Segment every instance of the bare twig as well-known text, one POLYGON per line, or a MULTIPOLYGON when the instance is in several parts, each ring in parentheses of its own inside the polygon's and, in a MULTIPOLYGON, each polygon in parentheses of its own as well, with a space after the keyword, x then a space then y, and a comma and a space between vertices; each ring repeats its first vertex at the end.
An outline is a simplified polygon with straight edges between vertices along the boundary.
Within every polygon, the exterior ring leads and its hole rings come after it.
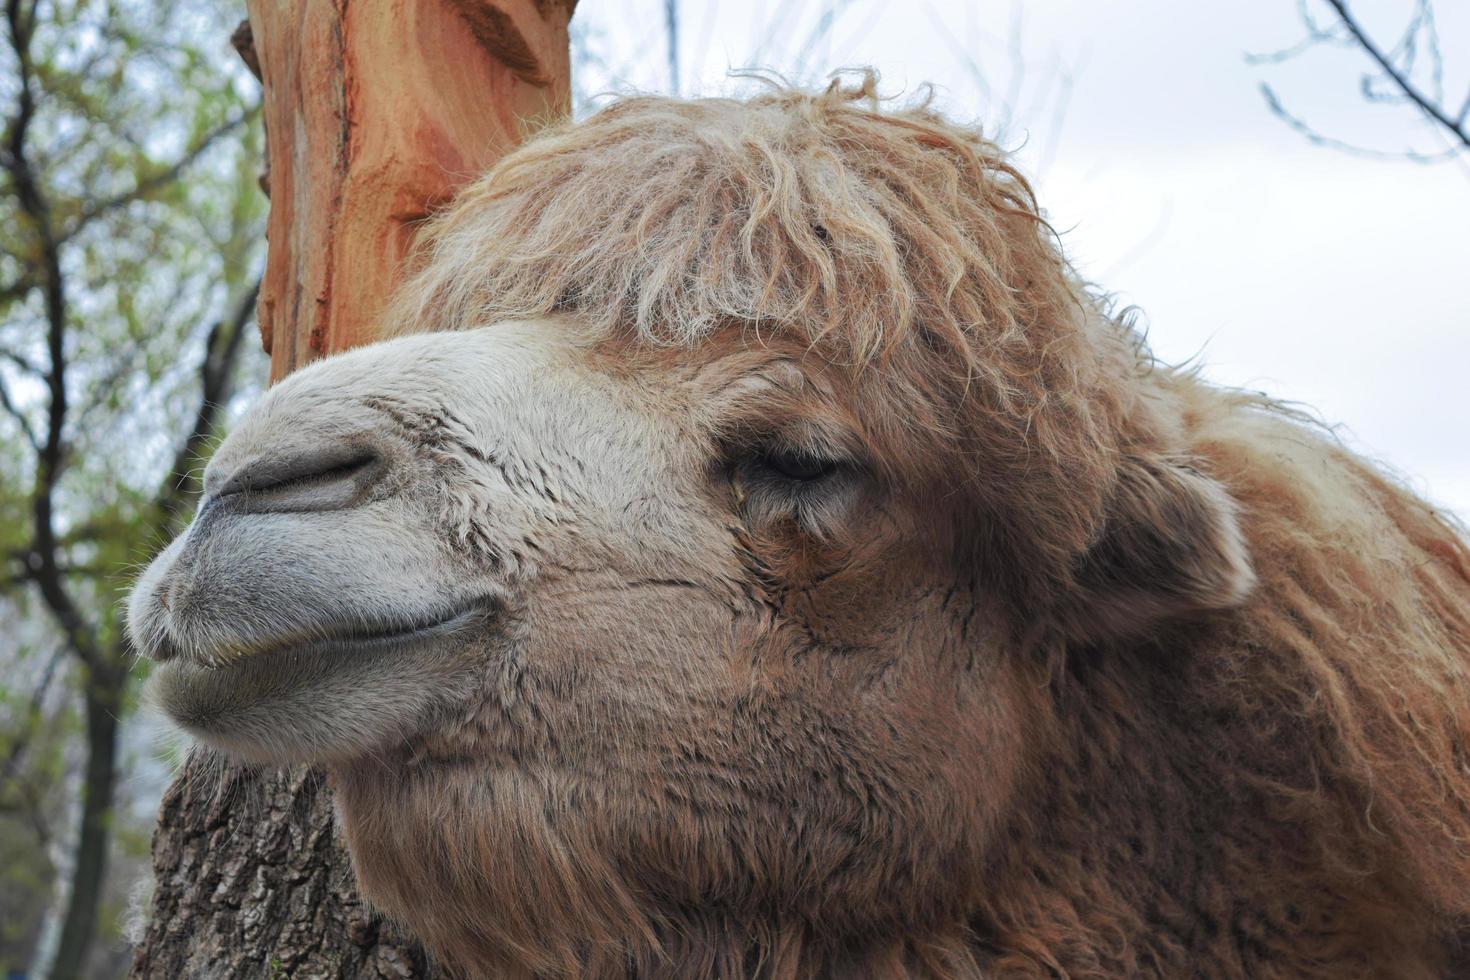
POLYGON ((1085 49, 1077 57, 1074 67, 1067 69, 1057 69, 1056 73, 1059 77, 1057 93, 1052 102, 1053 110, 1047 124, 1047 129, 1037 167, 1038 177, 1044 177, 1049 173, 1061 143, 1061 137, 1074 90, 1076 76, 1082 69, 1090 52, 1085 49))
POLYGON ((1343 25, 1357 42, 1359 47, 1376 62, 1388 78, 1408 100, 1418 107, 1429 119, 1437 123, 1465 147, 1470 147, 1470 129, 1465 128, 1463 118, 1456 120, 1433 99, 1423 92, 1383 53, 1379 47, 1364 31, 1348 10, 1345 0, 1326 0, 1337 13, 1343 25))
POLYGON ((853 0, 828 0, 817 20, 800 45, 797 54, 797 60, 791 71, 792 77, 797 80, 803 79, 808 71, 811 57, 816 54, 817 48, 829 39, 835 26, 853 0))
POLYGON ((207 442, 219 423, 219 415, 231 394, 235 369, 254 312, 260 284, 258 279, 238 300, 231 316, 213 326, 206 341, 204 357, 199 367, 200 399, 191 427, 180 446, 168 475, 160 486, 157 499, 164 530, 169 530, 186 507, 199 494, 199 482, 193 471, 207 442))
POLYGON ((8 348, 0 348, 0 359, 4 359, 29 376, 40 380, 44 375, 44 370, 21 354, 8 348))
POLYGON ((0 376, 0 408, 15 421, 33 452, 40 454, 41 446, 29 419, 24 413, 14 402, 4 381, 0 376))
POLYGON ((66 651, 62 648, 57 648, 48 660, 36 685, 32 690, 26 709, 24 727, 21 733, 12 740, 0 769, 0 785, 5 785, 12 780, 29 746, 42 712, 45 698, 62 657, 66 651))
POLYGON ((935 34, 948 46, 953 57, 965 70, 983 102, 989 103, 993 97, 989 81, 984 70, 975 59, 974 54, 961 42, 930 0, 925 0, 924 10, 929 19, 935 34))
POLYGON ((670 92, 676 96, 681 92, 679 30, 679 0, 664 0, 667 66, 670 79, 670 92))
POLYGON ((1008 79, 1002 107, 1003 116, 999 128, 1000 132, 1010 132, 1015 124, 1019 109, 1019 104, 1026 77, 1026 66, 1023 49, 1024 9, 1019 0, 1013 0, 1006 46, 1008 65, 1008 79))
POLYGON ((1291 128, 1313 144, 1372 159, 1391 160, 1407 160, 1417 163, 1436 163, 1456 155, 1461 151, 1452 147, 1442 152, 1429 154, 1414 150, 1388 151, 1362 146, 1321 133, 1305 120, 1287 109, 1274 90, 1267 83, 1260 83, 1259 88, 1269 110, 1291 128))
POLYGON ((10 778, 7 784, 15 789, 18 800, 16 804, 3 807, 7 812, 23 814, 36 835, 37 843, 44 849, 49 849, 52 838, 44 812, 42 793, 32 780, 18 777, 10 778))
MULTIPOLYGON (((34 582, 34 576, 27 564, 29 553, 23 550, 10 555, 18 564, 17 570, 0 577, 0 590, 34 582)), ((94 579, 100 579, 117 574, 117 567, 94 564, 63 564, 58 568, 64 576, 77 576, 94 579)))
POLYGON ((1245 56, 1249 64, 1277 64, 1291 60, 1320 45, 1361 50, 1373 63, 1377 71, 1363 74, 1358 87, 1362 98, 1371 103, 1401 103, 1412 105, 1447 143, 1445 152, 1427 153, 1413 149, 1397 152, 1369 148, 1324 134, 1300 116, 1290 111, 1271 87, 1261 83, 1260 90, 1270 111, 1310 142, 1365 157, 1430 163, 1461 157, 1470 146, 1470 93, 1460 108, 1452 112, 1444 97, 1444 65, 1432 0, 1415 0, 1412 14, 1400 37, 1387 51, 1370 36, 1349 9, 1348 0, 1323 0, 1335 15, 1331 24, 1318 23, 1305 0, 1298 0, 1299 14, 1307 34, 1298 43, 1274 52, 1245 56), (1428 74, 1427 87, 1415 82, 1416 69, 1428 74))
POLYGON ((72 237, 93 221, 132 202, 143 199, 177 180, 185 170, 221 139, 247 123, 257 110, 253 108, 241 114, 225 121, 203 135, 198 141, 171 164, 138 180, 134 187, 127 191, 96 202, 83 209, 58 238, 63 242, 72 237))
POLYGON ((35 282, 28 277, 23 276, 14 281, 0 288, 0 306, 22 298, 35 288, 35 282))

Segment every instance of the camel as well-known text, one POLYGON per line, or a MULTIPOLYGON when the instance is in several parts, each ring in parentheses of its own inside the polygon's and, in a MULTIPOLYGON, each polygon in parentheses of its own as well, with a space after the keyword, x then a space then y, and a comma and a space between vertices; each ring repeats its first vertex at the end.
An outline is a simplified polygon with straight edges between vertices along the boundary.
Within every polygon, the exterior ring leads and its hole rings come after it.
POLYGON ((362 893, 464 977, 1218 977, 1429 978, 1467 975, 1470 908, 1470 550, 1458 525, 1294 409, 1155 361, 1130 317, 1073 272, 1022 175, 998 146, 922 104, 888 104, 865 78, 814 93, 778 88, 744 99, 625 98, 585 121, 551 126, 474 182, 424 229, 412 273, 384 316, 385 341, 315 363, 273 387, 212 456, 195 521, 142 575, 130 597, 129 629, 153 667, 148 696, 187 733, 238 760, 325 768, 362 893))

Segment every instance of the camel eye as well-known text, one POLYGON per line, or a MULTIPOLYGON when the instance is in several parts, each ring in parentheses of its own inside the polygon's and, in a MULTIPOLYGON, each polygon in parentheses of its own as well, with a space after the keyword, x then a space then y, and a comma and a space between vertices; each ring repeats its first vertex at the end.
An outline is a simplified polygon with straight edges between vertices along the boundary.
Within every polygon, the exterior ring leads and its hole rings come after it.
POLYGON ((739 511, 747 523, 754 526, 789 527, 820 537, 834 536, 845 525, 861 490, 870 484, 864 477, 865 470, 858 461, 840 455, 778 445, 768 445, 762 448, 747 449, 730 474, 739 511))
POLYGON ((775 475, 788 480, 804 482, 814 481, 832 474, 837 468, 837 464, 830 460, 819 457, 807 452, 783 450, 768 450, 757 457, 756 462, 759 467, 775 475))

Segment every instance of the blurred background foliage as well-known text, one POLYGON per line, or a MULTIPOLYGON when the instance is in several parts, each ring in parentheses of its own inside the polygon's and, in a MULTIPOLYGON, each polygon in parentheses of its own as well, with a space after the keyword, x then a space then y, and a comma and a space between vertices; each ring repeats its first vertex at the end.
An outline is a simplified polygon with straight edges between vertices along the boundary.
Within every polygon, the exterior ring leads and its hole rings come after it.
POLYGON ((0 866, 0 967, 10 973, 119 976, 128 955, 121 935, 128 888, 146 864, 149 831, 164 774, 148 731, 118 722, 134 711, 137 676, 120 629, 120 604, 133 569, 148 560, 189 505, 200 455, 236 402, 262 387, 267 367, 249 319, 263 254, 265 200, 256 183, 262 157, 257 85, 229 46, 229 31, 242 14, 236 3, 110 0, 7 0, 0 50, 0 490, 0 866))

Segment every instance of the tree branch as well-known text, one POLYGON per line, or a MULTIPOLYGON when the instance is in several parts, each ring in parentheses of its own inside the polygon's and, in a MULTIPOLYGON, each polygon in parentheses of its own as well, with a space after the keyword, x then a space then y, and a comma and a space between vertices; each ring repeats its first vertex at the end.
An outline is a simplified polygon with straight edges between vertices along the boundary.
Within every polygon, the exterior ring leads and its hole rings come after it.
POLYGON ((1408 100, 1417 106, 1425 115, 1445 129, 1465 147, 1470 148, 1470 131, 1465 128, 1463 111, 1458 119, 1452 119, 1438 103, 1420 91, 1392 62, 1367 35, 1347 9, 1346 0, 1326 0, 1336 12, 1344 26, 1365 52, 1376 62, 1386 75, 1408 100))
POLYGON ((670 79, 670 91, 677 96, 681 89, 679 46, 679 0, 664 0, 666 55, 666 61, 670 79))
POLYGON ((43 669, 41 677, 30 696, 25 717, 25 729, 10 744, 4 760, 0 765, 0 786, 9 783, 14 777, 24 755, 28 749, 41 715, 46 694, 51 684, 64 649, 58 649, 53 653, 43 669))
POLYGON ((35 286, 35 282, 28 277, 22 276, 15 281, 0 288, 0 306, 22 298, 30 292, 35 286))
POLYGON ((49 848, 52 838, 43 810, 41 793, 32 780, 13 777, 6 784, 15 788, 18 803, 0 805, 0 812, 23 814, 34 832, 38 843, 43 849, 49 848))
POLYGON ((32 500, 34 568, 32 578, 74 653, 94 674, 104 672, 98 642, 66 586, 59 566, 54 513, 55 490, 64 465, 64 433, 67 411, 66 350, 67 300, 58 244, 49 203, 41 191, 28 155, 27 139, 36 108, 33 87, 34 78, 30 46, 36 17, 25 17, 19 0, 7 0, 5 10, 9 41, 16 56, 19 80, 15 115, 8 121, 2 165, 10 173, 21 212, 26 216, 38 241, 39 283, 43 292, 49 365, 44 378, 49 395, 44 442, 38 438, 36 482, 32 500))
POLYGON ((253 315, 261 282, 257 279, 239 299, 230 317, 214 324, 205 343, 205 355, 200 365, 200 398, 192 425, 177 453, 169 473, 160 487, 157 499, 165 531, 174 525, 185 508, 198 496, 200 489, 194 468, 210 436, 219 423, 219 415, 231 395, 235 367, 253 315))
MULTIPOLYGON (((31 556, 30 552, 22 550, 12 553, 10 557, 19 563, 20 569, 4 576, 0 576, 0 591, 25 583, 34 582, 34 574, 27 564, 31 556)), ((68 564, 59 566, 59 571, 66 576, 80 576, 95 579, 101 579, 118 574, 119 568, 92 564, 68 564)))
POLYGON ((238 116, 228 120, 206 133, 196 144, 185 152, 172 164, 138 180, 134 187, 125 192, 92 204, 82 210, 73 222, 58 238, 64 243, 97 218, 133 202, 144 198, 174 181, 194 162, 219 140, 245 124, 257 111, 253 108, 238 116))
POLYGON ((29 419, 14 403, 4 382, 3 377, 0 377, 0 408, 15 421, 21 430, 22 434, 34 452, 40 454, 41 446, 29 419))
POLYGON ((1362 146, 1323 134, 1306 121, 1286 108, 1272 87, 1262 81, 1258 87, 1270 111, 1311 143, 1366 158, 1382 160, 1406 160, 1423 164, 1436 163, 1457 155, 1460 151, 1453 147, 1441 152, 1429 154, 1409 149, 1402 151, 1387 151, 1362 146))
POLYGON ((21 354, 7 348, 0 348, 0 357, 8 361, 27 375, 41 380, 44 376, 44 371, 21 354))

